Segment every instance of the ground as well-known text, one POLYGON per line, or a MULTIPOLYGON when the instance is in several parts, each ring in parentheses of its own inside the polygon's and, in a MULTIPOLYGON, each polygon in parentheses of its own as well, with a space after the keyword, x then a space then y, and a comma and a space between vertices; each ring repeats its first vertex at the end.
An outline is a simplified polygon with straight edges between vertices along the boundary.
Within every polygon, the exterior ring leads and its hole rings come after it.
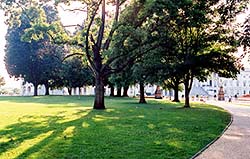
POLYGON ((138 104, 138 99, 126 98, 106 98, 106 110, 92 110, 93 97, 65 96, 52 96, 46 97, 0 97, 0 158, 8 159, 13 158, 17 159, 22 158, 41 158, 47 159, 62 158, 107 159, 111 158, 150 159, 170 159, 172 158, 185 159, 189 158, 197 152, 212 140, 218 136, 230 120, 230 115, 220 108, 203 104, 192 104, 193 109, 183 109, 181 104, 175 104, 162 100, 150 100, 148 104, 138 104))

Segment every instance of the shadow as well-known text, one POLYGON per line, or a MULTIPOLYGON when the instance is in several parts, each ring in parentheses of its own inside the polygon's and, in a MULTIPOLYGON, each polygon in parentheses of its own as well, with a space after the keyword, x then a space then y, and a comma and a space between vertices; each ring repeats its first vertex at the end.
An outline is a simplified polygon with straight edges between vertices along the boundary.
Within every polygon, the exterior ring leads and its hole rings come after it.
MULTIPOLYGON (((17 159, 30 158, 41 158, 52 159, 56 158, 75 159, 80 159, 123 158, 168 158, 175 156, 174 158, 189 158, 219 134, 224 127, 227 120, 221 117, 226 115, 215 109, 198 105, 193 109, 177 109, 178 105, 167 105, 158 101, 150 100, 149 104, 144 105, 138 104, 136 99, 124 98, 119 99, 110 97, 107 98, 108 109, 102 111, 94 110, 90 107, 85 107, 85 103, 74 101, 78 97, 70 97, 71 99, 60 101, 62 110, 57 110, 57 113, 37 115, 24 115, 19 118, 17 122, 0 129, 0 158, 13 158, 17 159), (72 110, 65 110, 66 107, 72 107, 72 110), (71 106, 67 106, 68 103, 72 103, 71 106), (78 103, 81 109, 78 109, 78 103)), ((63 100, 63 96, 56 99, 40 98, 39 103, 45 100, 48 105, 46 108, 60 107, 56 101, 63 100)), ((29 102, 34 103, 31 99, 23 97, 14 101, 16 102, 25 103, 29 102)), ((92 96, 81 99, 89 106, 88 101, 93 100, 92 96)))
POLYGON ((6 139, 5 141, 0 141, 0 158, 9 158, 6 156, 12 155, 11 158, 21 159, 26 158, 69 158, 82 158, 81 154, 83 150, 80 145, 86 140, 91 138, 91 132, 95 132, 95 127, 101 122, 102 128, 105 128, 105 134, 115 128, 108 125, 113 120, 119 120, 119 117, 113 117, 114 113, 110 117, 109 112, 105 111, 86 110, 82 110, 72 113, 70 117, 63 115, 64 111, 59 112, 55 115, 51 116, 47 115, 36 116, 28 115, 22 117, 18 119, 19 122, 8 126, 4 129, 0 131, 0 135, 6 139), (87 131, 84 129, 92 129, 87 131), (97 119, 103 119, 101 120, 95 120, 97 119), (78 116, 72 118, 73 116, 78 116))

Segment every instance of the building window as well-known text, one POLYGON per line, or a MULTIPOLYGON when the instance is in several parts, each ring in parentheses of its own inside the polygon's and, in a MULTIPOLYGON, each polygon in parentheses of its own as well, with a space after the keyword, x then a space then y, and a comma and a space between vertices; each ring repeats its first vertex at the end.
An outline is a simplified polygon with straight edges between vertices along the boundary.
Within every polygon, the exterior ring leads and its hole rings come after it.
POLYGON ((244 80, 243 84, 244 88, 246 86, 246 82, 244 80))
POLYGON ((246 94, 246 91, 244 89, 243 94, 246 94))
POLYGON ((236 84, 236 86, 239 86, 239 81, 237 81, 236 84))
POLYGON ((209 81, 210 86, 212 86, 212 80, 209 81))

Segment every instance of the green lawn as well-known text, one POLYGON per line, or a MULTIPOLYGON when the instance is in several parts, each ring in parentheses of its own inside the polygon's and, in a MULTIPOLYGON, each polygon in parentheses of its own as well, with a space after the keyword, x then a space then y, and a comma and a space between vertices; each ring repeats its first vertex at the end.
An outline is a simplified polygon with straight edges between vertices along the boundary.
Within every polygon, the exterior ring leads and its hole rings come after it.
POLYGON ((57 96, 53 97, 0 97, 0 159, 7 159, 11 158, 20 159, 26 158, 57 159, 127 159, 185 159, 189 158, 212 140, 219 135, 226 125, 230 120, 229 114, 216 107, 210 106, 203 104, 193 104, 193 109, 181 109, 182 104, 176 104, 160 101, 150 100, 148 105, 137 104, 137 99, 125 98, 106 98, 106 110, 92 110, 93 97, 80 97, 57 96))

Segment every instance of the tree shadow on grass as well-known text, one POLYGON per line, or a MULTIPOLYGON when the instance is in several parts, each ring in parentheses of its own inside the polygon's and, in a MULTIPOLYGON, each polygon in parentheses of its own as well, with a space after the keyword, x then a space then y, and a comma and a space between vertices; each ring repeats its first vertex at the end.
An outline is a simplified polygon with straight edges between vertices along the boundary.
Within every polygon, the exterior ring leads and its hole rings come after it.
MULTIPOLYGON (((179 128, 173 129, 164 129, 167 133, 159 132, 162 128, 157 125, 160 120, 151 121, 153 120, 147 117, 147 114, 140 114, 140 112, 134 112, 129 116, 124 112, 118 112, 123 110, 110 109, 105 111, 87 110, 79 110, 73 113, 69 116, 64 115, 64 111, 58 113, 54 115, 44 115, 38 116, 30 115, 21 117, 18 123, 13 124, 0 131, 0 136, 4 137, 6 141, 0 143, 0 158, 13 158, 17 159, 30 158, 44 158, 48 159, 61 158, 93 158, 97 159, 106 158, 141 158, 142 155, 145 158, 165 156, 168 149, 183 151, 183 147, 169 144, 165 141, 159 144, 158 142, 172 137, 167 132, 174 131, 174 135, 180 135, 185 133, 179 128), (152 155, 155 151, 157 154, 152 155)), ((161 124, 167 124, 171 127, 173 126, 167 121, 161 124)))
POLYGON ((80 111, 73 113, 71 117, 64 116, 62 112, 52 116, 24 116, 21 118, 19 118, 19 122, 8 126, 4 130, 0 130, 0 136, 4 137, 7 140, 4 142, 0 142, 0 157, 7 158, 11 155, 11 158, 28 158, 32 156, 34 158, 72 158, 74 153, 78 154, 83 150, 77 143, 83 141, 85 135, 88 136, 84 130, 89 127, 93 127, 96 123, 95 119, 100 122, 101 121, 111 120, 116 119, 106 114, 109 112, 101 112, 105 116, 98 115, 100 112, 88 110, 84 111, 80 111), (77 133, 81 131, 81 135, 77 133), (74 145, 74 148, 71 147, 74 145), (77 140, 73 142, 73 140, 77 140))
POLYGON ((221 131, 214 132, 208 128, 212 125, 217 129, 224 127, 216 125, 217 119, 207 121, 208 117, 202 118, 204 116, 213 116, 217 112, 218 116, 222 115, 216 110, 203 111, 199 108, 195 109, 176 109, 158 110, 157 107, 163 106, 155 103, 140 107, 144 109, 133 107, 125 109, 130 101, 125 99, 120 101, 125 103, 124 109, 118 106, 102 111, 93 110, 91 109, 77 110, 69 114, 67 111, 61 111, 53 115, 42 115, 40 116, 30 115, 19 118, 19 122, 8 126, 4 129, 0 131, 0 135, 5 141, 0 141, 0 158, 14 158, 18 159, 25 158, 44 158, 48 159, 61 158, 92 158, 96 159, 101 158, 166 158, 176 155, 176 158, 188 158, 205 145, 221 131), (181 155, 174 153, 172 152, 177 152, 181 155), (212 123, 209 125, 205 124, 212 123))

